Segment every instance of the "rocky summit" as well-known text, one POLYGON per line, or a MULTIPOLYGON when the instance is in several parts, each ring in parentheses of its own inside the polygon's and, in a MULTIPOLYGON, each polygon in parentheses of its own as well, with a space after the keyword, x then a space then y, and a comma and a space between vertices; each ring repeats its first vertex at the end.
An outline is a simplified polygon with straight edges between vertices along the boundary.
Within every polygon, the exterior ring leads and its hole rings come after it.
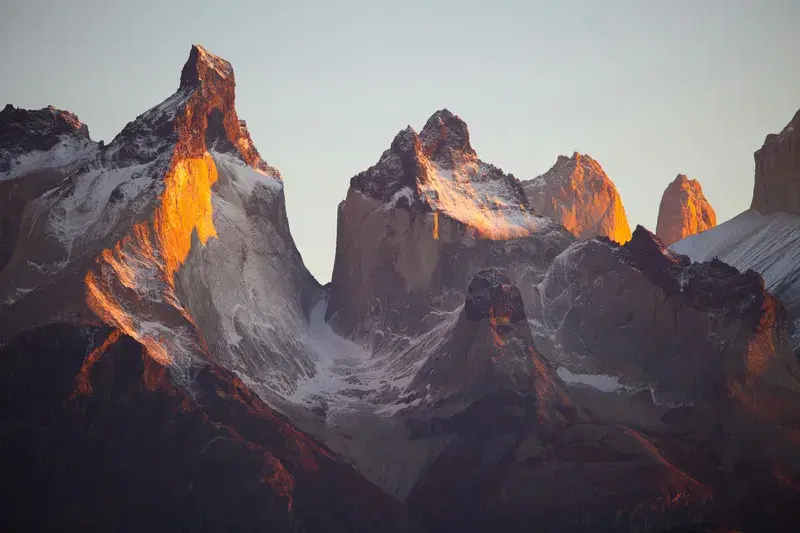
POLYGON ((576 152, 570 157, 561 155, 548 172, 522 184, 527 198, 535 213, 551 218, 564 226, 578 238, 589 238, 597 236, 604 236, 620 243, 625 243, 630 239, 631 233, 621 198, 614 184, 597 161, 588 156, 576 152))
MULTIPOLYGON (((3 493, 2 531, 216 531, 458 533, 510 532, 791 532, 800 521, 800 368, 795 351, 796 212, 751 212, 671 246, 641 226, 630 232, 619 195, 598 163, 586 155, 562 156, 548 173, 526 184, 477 156, 466 122, 446 108, 432 114, 419 133, 410 127, 400 130, 374 165, 352 177, 339 207, 333 280, 323 287, 309 272, 292 238, 285 203, 284 176, 261 157, 236 109, 236 82, 233 65, 198 45, 192 47, 173 94, 132 120, 110 143, 94 142, 75 114, 50 107, 31 111, 7 106, 0 114, 0 453, 3 493)), ((677 200, 665 193, 682 237, 708 219, 699 187, 679 176, 677 200)), ((792 163, 788 129, 764 148, 772 162, 759 172, 779 181, 792 163)))
POLYGON ((767 135, 764 144, 755 154, 755 177, 751 209, 758 211, 762 216, 777 212, 783 212, 800 216, 800 110, 780 133, 767 135))
POLYGON ((716 226, 716 215, 712 207, 704 195, 700 183, 696 180, 691 180, 681 173, 669 185, 663 194, 659 208, 656 234, 662 241, 668 245, 716 226))

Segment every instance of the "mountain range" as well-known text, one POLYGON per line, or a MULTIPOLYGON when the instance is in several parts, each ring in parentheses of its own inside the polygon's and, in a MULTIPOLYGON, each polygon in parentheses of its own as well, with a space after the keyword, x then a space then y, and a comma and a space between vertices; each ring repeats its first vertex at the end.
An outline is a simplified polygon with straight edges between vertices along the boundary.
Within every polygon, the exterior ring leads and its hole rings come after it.
POLYGON ((631 232, 620 195, 600 164, 588 155, 559 156, 551 170, 524 182, 477 157, 466 122, 446 108, 435 112, 420 130, 400 129, 373 166, 352 177, 338 209, 336 252, 331 282, 323 286, 309 273, 291 235, 284 198, 284 176, 261 157, 235 108, 235 75, 230 63, 195 44, 191 49, 175 93, 133 120, 108 144, 94 141, 76 115, 53 107, 30 111, 7 105, 0 113, 0 381, 4 396, 0 425, 4 494, 1 522, 8 531, 87 531, 486 532, 726 532, 795 531, 800 523, 800 238, 798 117, 757 152, 753 208, 720 225, 698 182, 679 174, 661 198, 656 235, 639 225, 631 232))

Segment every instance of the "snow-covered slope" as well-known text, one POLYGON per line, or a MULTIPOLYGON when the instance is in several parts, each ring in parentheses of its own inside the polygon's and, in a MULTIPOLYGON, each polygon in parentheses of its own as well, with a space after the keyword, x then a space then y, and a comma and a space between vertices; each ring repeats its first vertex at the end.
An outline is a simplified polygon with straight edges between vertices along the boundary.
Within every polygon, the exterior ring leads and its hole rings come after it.
POLYGON ((671 247, 674 251, 688 256, 695 261, 704 261, 717 258, 735 267, 743 272, 749 269, 759 272, 763 277, 767 289, 781 299, 796 324, 794 346, 800 346, 800 336, 797 331, 800 327, 800 216, 779 212, 763 215, 751 209, 714 228, 674 243, 671 247))

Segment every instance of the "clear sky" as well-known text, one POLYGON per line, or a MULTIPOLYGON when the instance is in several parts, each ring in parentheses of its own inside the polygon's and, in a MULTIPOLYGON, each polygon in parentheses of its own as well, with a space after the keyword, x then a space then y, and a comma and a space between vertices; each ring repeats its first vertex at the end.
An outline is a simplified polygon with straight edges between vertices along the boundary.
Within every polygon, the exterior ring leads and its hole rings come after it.
POLYGON ((419 130, 433 111, 446 107, 467 121, 478 156, 525 180, 547 171, 559 154, 588 153, 600 162, 620 190, 630 223, 654 229, 661 193, 678 172, 699 179, 721 222, 749 207, 753 182, 753 154, 768 133, 780 131, 800 107, 800 0, 638 0, 532 1, 305 0, 212 2, 167 0, 3 0, 0 4, 0 103, 38 109, 49 104, 75 112, 89 127, 93 139, 110 141, 126 123, 174 92, 191 44, 198 43, 233 63, 237 81, 237 107, 263 157, 284 174, 290 226, 308 267, 323 282, 329 280, 334 256, 337 204, 344 198, 350 177, 374 164, 398 131, 409 124, 419 130))

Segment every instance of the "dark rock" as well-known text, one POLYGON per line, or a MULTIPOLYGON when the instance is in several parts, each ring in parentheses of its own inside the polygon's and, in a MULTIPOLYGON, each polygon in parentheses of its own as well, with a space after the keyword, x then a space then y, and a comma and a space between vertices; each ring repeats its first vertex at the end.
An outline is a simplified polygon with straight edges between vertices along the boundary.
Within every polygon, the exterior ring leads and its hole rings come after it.
POLYGON ((95 530, 129 532, 162 530, 177 531, 321 531, 336 532, 414 531, 403 508, 259 400, 233 374, 211 364, 198 369, 188 392, 170 372, 150 359, 136 342, 108 329, 55 326, 23 333, 1 351, 0 378, 4 399, 0 410, 3 504, 3 524, 8 531, 80 531, 95 530))

